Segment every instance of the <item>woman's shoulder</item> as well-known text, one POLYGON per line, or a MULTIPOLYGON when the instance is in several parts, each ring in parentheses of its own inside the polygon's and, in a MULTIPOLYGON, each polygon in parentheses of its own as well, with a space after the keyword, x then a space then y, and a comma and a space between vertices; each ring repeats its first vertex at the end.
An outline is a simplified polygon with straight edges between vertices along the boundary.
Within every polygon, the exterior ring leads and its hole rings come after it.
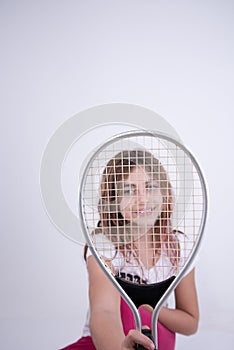
POLYGON ((177 230, 178 231, 174 231, 176 237, 180 244, 180 248, 182 253, 190 252, 193 249, 194 245, 194 238, 189 236, 189 235, 181 231, 177 230))
POLYGON ((188 266, 185 275, 189 274, 194 268, 197 262, 197 254, 195 258, 193 254, 194 250, 194 238, 187 234, 180 231, 176 231, 176 236, 179 242, 180 246, 180 267, 184 267, 184 265, 188 266))
MULTIPOLYGON (((92 234, 92 239, 93 245, 99 256, 102 256, 106 258, 107 259, 112 259, 114 258, 116 254, 116 250, 114 245, 112 241, 105 235, 102 229, 98 228, 94 230, 92 234)), ((92 255, 91 248, 90 250, 88 245, 87 256, 87 257, 91 255, 92 255)))

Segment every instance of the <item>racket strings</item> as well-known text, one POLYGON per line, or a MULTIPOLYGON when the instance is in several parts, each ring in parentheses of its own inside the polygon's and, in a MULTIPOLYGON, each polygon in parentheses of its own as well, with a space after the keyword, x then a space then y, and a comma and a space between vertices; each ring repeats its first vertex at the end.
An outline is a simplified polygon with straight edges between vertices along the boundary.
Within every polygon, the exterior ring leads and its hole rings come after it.
POLYGON ((163 280, 180 271, 186 263, 192 253, 199 235, 199 229, 201 224, 204 202, 199 175, 187 153, 177 145, 163 139, 150 136, 133 137, 111 143, 106 147, 102 148, 90 165, 83 191, 83 200, 84 216, 88 233, 94 246, 101 258, 108 260, 116 274, 135 283, 151 283, 163 280), (137 148, 132 147, 133 141, 137 148))

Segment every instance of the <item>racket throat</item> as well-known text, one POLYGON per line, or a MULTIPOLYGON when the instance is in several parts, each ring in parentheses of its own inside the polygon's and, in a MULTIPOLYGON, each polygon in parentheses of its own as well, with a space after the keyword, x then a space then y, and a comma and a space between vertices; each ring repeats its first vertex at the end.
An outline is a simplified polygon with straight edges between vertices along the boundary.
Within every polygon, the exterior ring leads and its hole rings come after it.
POLYGON ((173 282, 175 278, 175 276, 173 276, 166 280, 152 284, 146 285, 135 284, 133 283, 120 278, 120 277, 116 276, 115 278, 118 283, 133 302, 138 309, 142 304, 147 304, 154 308, 173 282))

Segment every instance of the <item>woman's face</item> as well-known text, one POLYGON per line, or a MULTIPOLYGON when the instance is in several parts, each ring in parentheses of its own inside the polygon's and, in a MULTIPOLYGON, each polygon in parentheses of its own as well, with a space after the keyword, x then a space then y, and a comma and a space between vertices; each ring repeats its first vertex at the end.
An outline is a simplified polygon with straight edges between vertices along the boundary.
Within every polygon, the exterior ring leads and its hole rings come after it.
POLYGON ((120 185, 120 211, 125 220, 127 220, 138 226, 147 230, 154 225, 156 219, 160 216, 162 209, 163 202, 163 198, 161 192, 158 181, 153 179, 151 175, 148 173, 141 167, 136 167, 129 175, 120 185))

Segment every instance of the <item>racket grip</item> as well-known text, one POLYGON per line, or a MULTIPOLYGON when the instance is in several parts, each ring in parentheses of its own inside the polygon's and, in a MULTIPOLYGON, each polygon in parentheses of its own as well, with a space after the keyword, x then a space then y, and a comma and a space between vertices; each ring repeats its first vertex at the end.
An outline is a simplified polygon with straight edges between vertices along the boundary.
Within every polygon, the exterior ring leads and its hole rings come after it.
MULTIPOLYGON (((152 340, 154 343, 154 340, 150 329, 142 329, 142 333, 152 340)), ((138 344, 136 346, 136 350, 146 350, 142 345, 138 344)), ((155 350, 157 350, 156 347, 155 350)))

